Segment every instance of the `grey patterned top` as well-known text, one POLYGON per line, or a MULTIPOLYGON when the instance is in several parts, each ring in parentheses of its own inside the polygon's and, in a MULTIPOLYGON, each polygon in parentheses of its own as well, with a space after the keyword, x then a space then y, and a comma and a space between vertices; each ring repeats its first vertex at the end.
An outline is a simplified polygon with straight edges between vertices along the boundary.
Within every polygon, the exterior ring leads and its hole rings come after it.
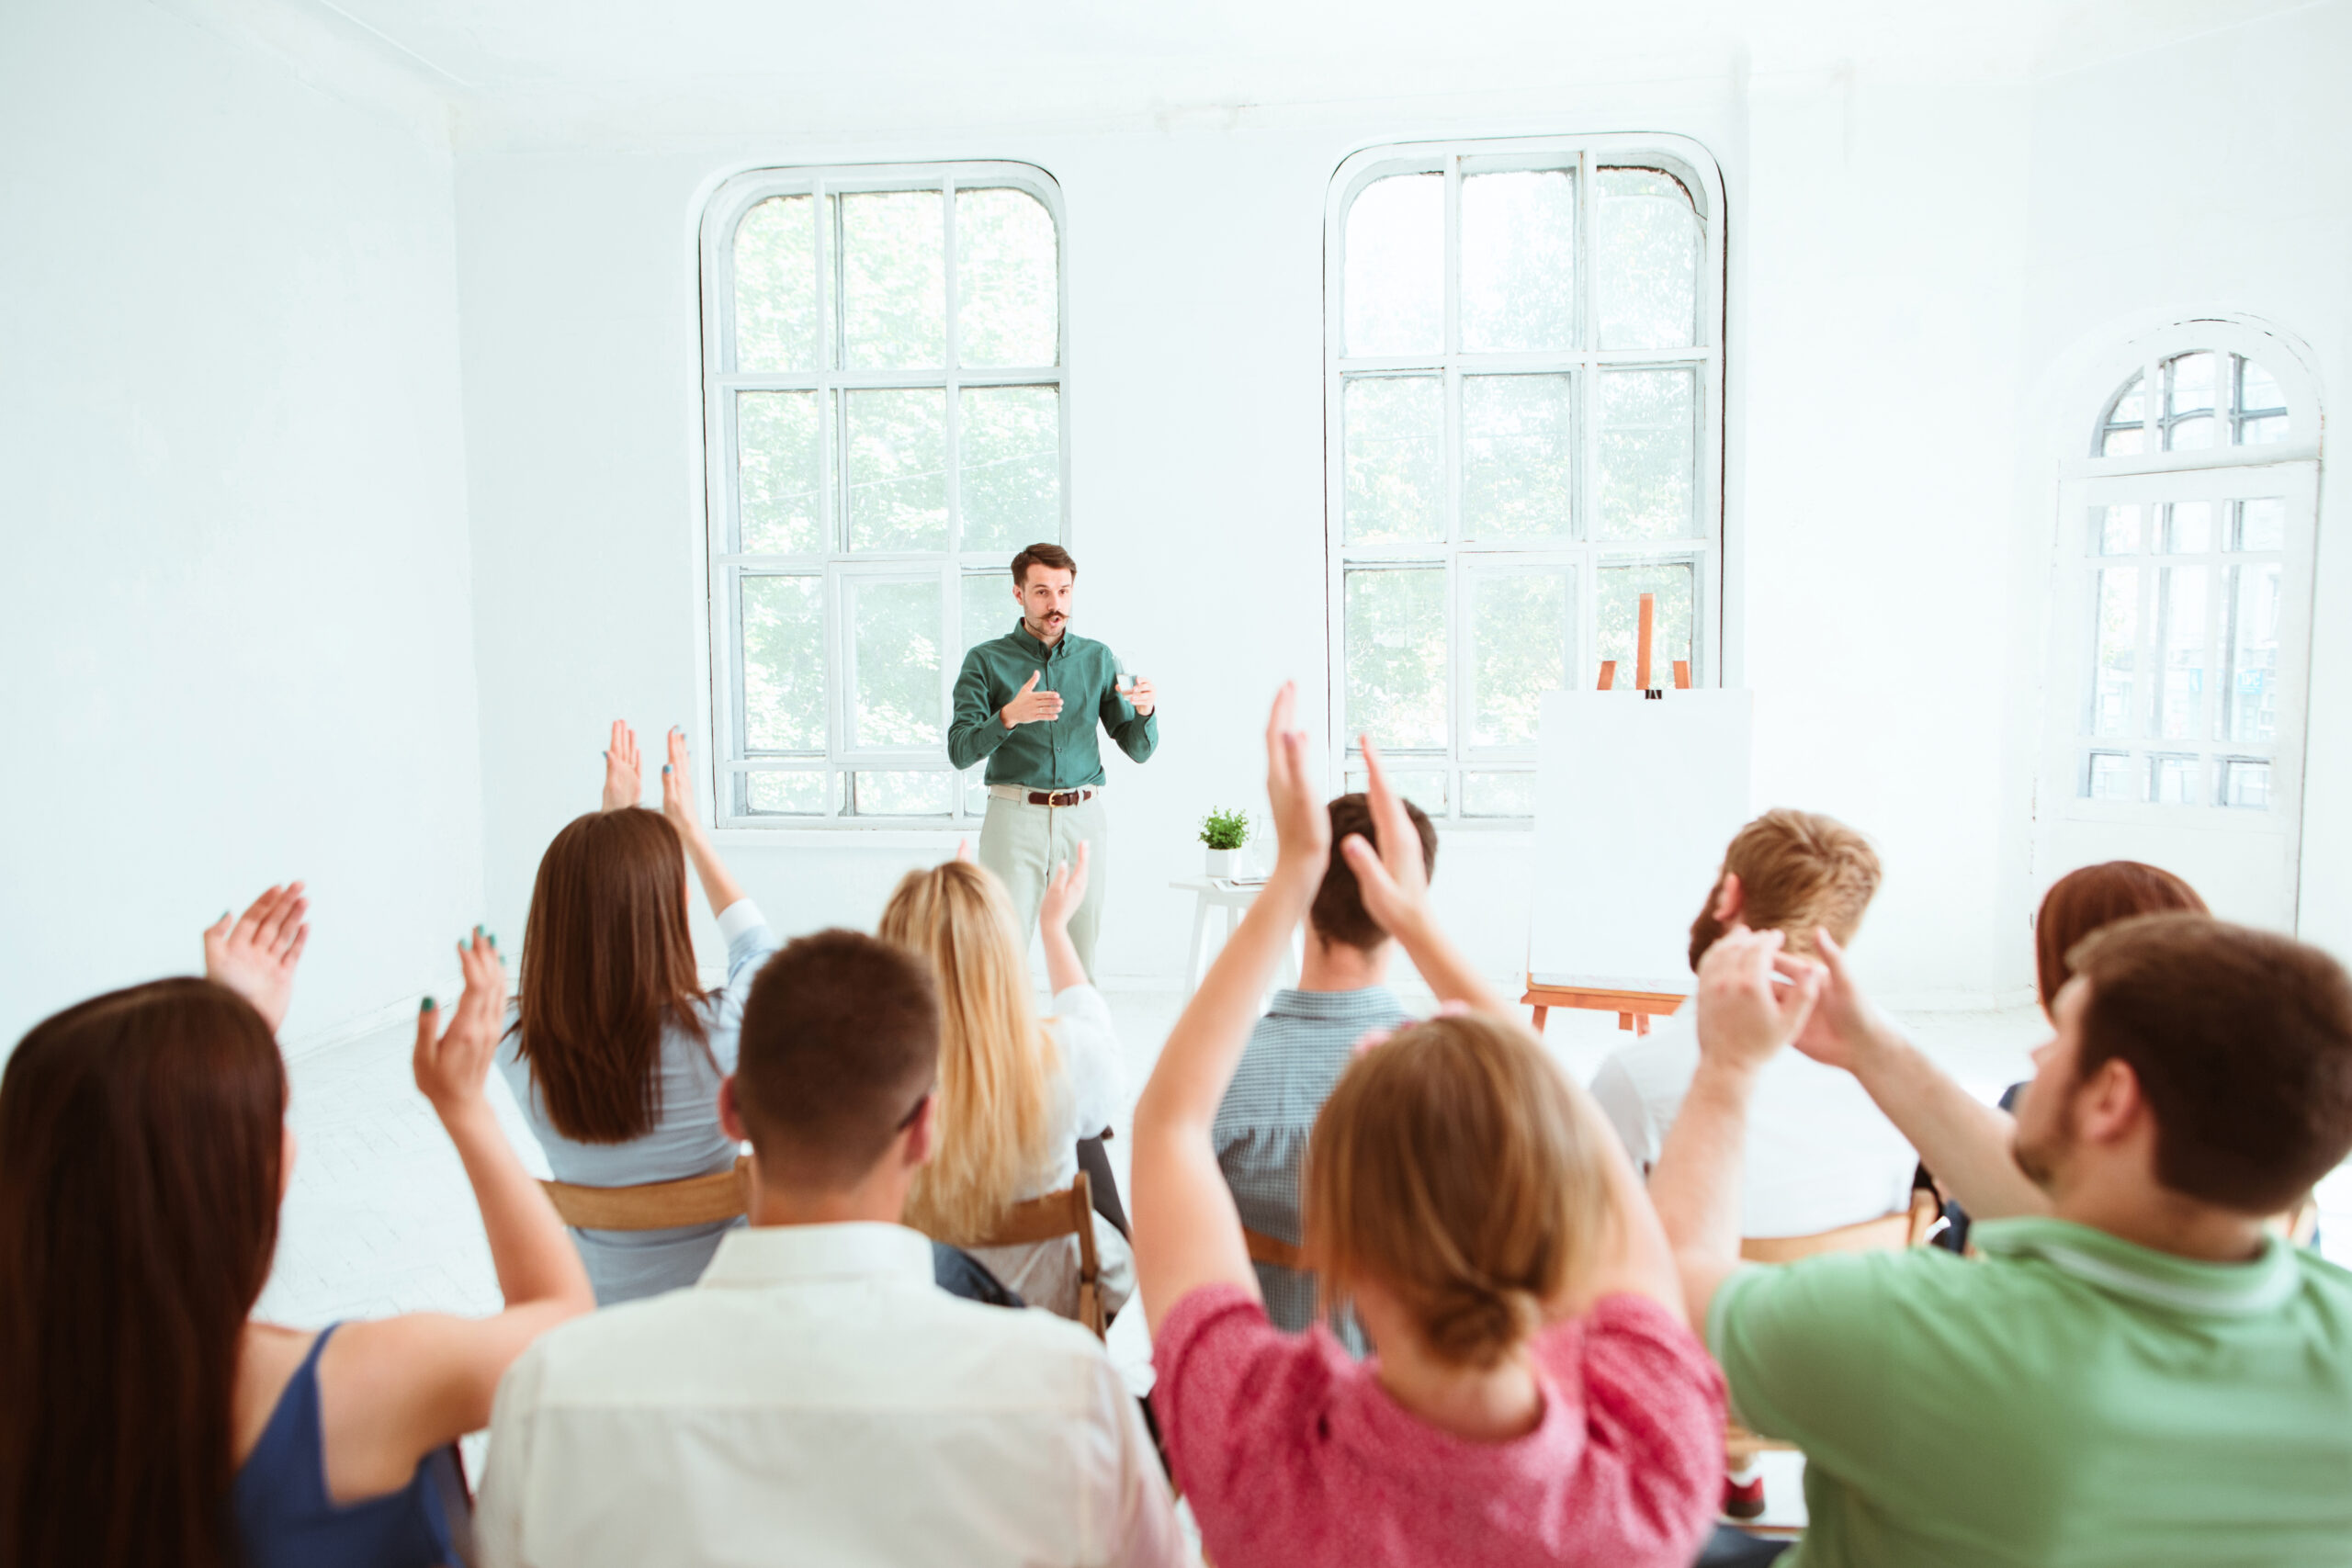
MULTIPOLYGON (((1314 1120, 1351 1058, 1353 1045, 1367 1031, 1403 1024, 1408 1015, 1387 987, 1341 992, 1279 991, 1257 1025, 1215 1119, 1212 1140, 1244 1226, 1295 1246, 1302 1240, 1300 1176, 1314 1120)), ((1304 1331, 1317 1317, 1317 1293, 1313 1275, 1271 1265, 1254 1264, 1270 1318, 1280 1329, 1304 1331)), ((1359 1357, 1365 1348, 1351 1317, 1340 1325, 1340 1338, 1359 1357)))

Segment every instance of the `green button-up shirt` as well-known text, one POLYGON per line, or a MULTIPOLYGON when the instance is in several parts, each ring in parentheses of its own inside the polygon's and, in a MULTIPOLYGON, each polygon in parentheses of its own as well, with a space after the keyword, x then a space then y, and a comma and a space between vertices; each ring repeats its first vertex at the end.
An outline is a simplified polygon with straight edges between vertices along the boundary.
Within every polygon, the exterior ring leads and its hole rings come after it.
POLYGON ((966 653, 956 682, 946 750, 955 767, 961 771, 986 758, 986 783, 1058 790, 1102 784, 1104 776, 1096 731, 1097 720, 1130 759, 1145 762, 1157 746, 1156 715, 1141 716, 1115 689, 1116 660, 1106 645, 1067 632, 1049 649, 1017 623, 1008 635, 976 645, 966 653), (1035 672, 1039 689, 1058 692, 1065 699, 1058 717, 1007 728, 999 715, 1035 672))

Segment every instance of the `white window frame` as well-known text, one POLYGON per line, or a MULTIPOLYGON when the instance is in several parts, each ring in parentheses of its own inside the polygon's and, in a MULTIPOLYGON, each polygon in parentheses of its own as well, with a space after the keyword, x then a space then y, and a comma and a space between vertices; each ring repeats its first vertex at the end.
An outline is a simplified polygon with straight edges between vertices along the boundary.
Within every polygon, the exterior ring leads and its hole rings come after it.
MULTIPOLYGON (((2301 354, 2286 341, 2246 322, 2208 319, 2183 321, 2147 334, 2084 374, 2085 397, 2068 406, 2082 422, 2060 461, 2050 639, 2052 682, 2044 728, 2039 810, 2073 822, 2176 827, 2203 833, 2290 833, 2286 865, 2299 868, 2322 413, 2316 380, 2301 354), (2151 733, 2153 671, 2144 667, 2154 607, 2156 570, 2167 561, 2154 543, 2137 554, 2104 558, 2142 569, 2138 613, 2144 668, 2132 694, 2133 731, 2109 743, 2085 733, 2084 719, 2096 649, 2098 609, 2083 585, 2103 558, 2091 555, 2087 522, 2092 507, 2139 502, 2143 530, 2155 527, 2156 508, 2170 502, 2212 502, 2219 530, 2229 501, 2259 494, 2285 498, 2283 547, 2260 557, 2282 562, 2277 719, 2267 750, 2271 782, 2267 809, 2221 805, 2214 763, 2250 750, 2211 736, 2211 712, 2219 702, 2227 597, 2217 578, 2208 591, 2206 733, 2193 739, 2165 739, 2151 733), (2119 395, 2135 372, 2141 375, 2150 446, 2161 445, 2162 365, 2178 355, 2201 351, 2252 359, 2277 378, 2290 415, 2289 437, 2281 442, 2097 457, 2119 395), (2199 757, 2201 780, 2196 805, 2089 798, 2079 781, 2086 752, 2125 750, 2139 760, 2155 753, 2199 757)), ((2220 570, 2243 556, 2218 546, 2192 558, 2220 570)))
POLYGON ((985 812, 985 791, 977 775, 949 770, 944 734, 953 716, 953 688, 967 640, 963 624, 963 578, 991 571, 1003 581, 1006 629, 1015 617, 1005 551, 963 549, 957 440, 964 387, 1054 385, 1058 396, 1060 515, 1056 541, 1069 547, 1071 532, 1069 323, 1067 223, 1059 184, 1042 167, 1009 161, 760 168, 727 179, 706 206, 700 234, 700 255, 710 695, 713 722, 712 820, 722 829, 862 830, 972 827, 985 812), (826 196, 935 187, 943 200, 947 365, 917 369, 741 372, 734 365, 734 239, 741 221, 758 203, 780 195, 817 197, 819 238, 814 259, 828 359, 840 358, 842 302, 833 285, 836 235, 822 217, 826 196), (944 551, 848 550, 842 421, 828 413, 820 471, 827 512, 825 549, 798 555, 756 555, 738 550, 741 513, 734 403, 741 391, 814 391, 828 405, 850 389, 903 388, 944 392, 949 539, 944 551), (1042 203, 1056 228, 1057 363, 1043 367, 966 368, 957 364, 956 193, 960 188, 1019 188, 1042 203), (851 580, 921 580, 935 574, 943 590, 942 743, 927 747, 851 747, 849 739, 853 640, 844 587, 851 580), (823 751, 753 755, 748 750, 739 587, 744 576, 821 576, 826 745, 823 751), (951 779, 947 813, 919 816, 854 815, 850 774, 888 771, 940 771, 951 779), (742 783, 752 773, 822 772, 828 810, 822 816, 751 812, 742 783))
POLYGON ((1576 572, 1576 646, 1567 658, 1571 685, 1597 675, 1597 571, 1604 566, 1691 563, 1692 684, 1721 684, 1724 613, 1724 197, 1716 162, 1698 141, 1674 135, 1606 134, 1448 141, 1382 145, 1362 150, 1340 164, 1329 186, 1325 218, 1326 542, 1329 745, 1334 778, 1360 766, 1346 713, 1345 587, 1350 570, 1442 566, 1447 574, 1448 740, 1444 749, 1382 749, 1391 772, 1445 770, 1446 810, 1431 816, 1455 827, 1527 830, 1532 818, 1464 815, 1463 780, 1466 773, 1533 773, 1537 747, 1472 747, 1473 697, 1468 593, 1479 570, 1566 568, 1576 572), (1465 160, 1472 173, 1576 167, 1579 348, 1557 352, 1473 354, 1459 350, 1459 197, 1465 160), (1464 374, 1568 372, 1573 378, 1577 442, 1573 514, 1578 537, 1522 547, 1464 541, 1461 515, 1461 382, 1464 374), (1690 349, 1600 350, 1592 309, 1596 169, 1642 166, 1672 175, 1690 192, 1702 233, 1695 341, 1690 349), (1345 224, 1354 197, 1377 179, 1411 173, 1443 173, 1445 349, 1438 355, 1352 357, 1343 354, 1345 224), (1598 370, 1612 367, 1694 367, 1700 399, 1693 477, 1697 533, 1687 541, 1603 542, 1589 536, 1598 489, 1600 430, 1594 401, 1598 370), (1446 539, 1403 545, 1346 545, 1343 388, 1351 373, 1439 370, 1444 385, 1446 539))

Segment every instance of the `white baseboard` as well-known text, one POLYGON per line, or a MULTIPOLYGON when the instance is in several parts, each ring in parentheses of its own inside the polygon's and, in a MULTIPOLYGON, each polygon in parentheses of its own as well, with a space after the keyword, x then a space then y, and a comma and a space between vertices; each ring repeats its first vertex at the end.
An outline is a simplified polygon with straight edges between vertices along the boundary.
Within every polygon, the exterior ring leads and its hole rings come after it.
POLYGON ((453 974, 440 981, 359 1014, 291 1038, 280 1037, 281 1054, 288 1063, 345 1046, 371 1035, 404 1025, 412 1028, 422 998, 430 994, 445 1006, 463 991, 463 979, 453 974))

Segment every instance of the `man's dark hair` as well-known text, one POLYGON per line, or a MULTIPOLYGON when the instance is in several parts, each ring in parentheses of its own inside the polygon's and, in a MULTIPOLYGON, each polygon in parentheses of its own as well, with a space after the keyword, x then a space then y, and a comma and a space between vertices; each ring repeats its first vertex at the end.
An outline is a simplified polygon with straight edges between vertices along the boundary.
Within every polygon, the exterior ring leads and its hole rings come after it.
POLYGON ((1017 587, 1025 587, 1025 573, 1032 565, 1043 566, 1050 570, 1069 570, 1074 578, 1077 569, 1074 558, 1059 546, 1050 543, 1036 543, 1025 547, 1012 558, 1011 569, 1017 587))
MULTIPOLYGON (((1327 872, 1309 909, 1309 925, 1314 933, 1328 943, 1342 944, 1368 952, 1377 947, 1388 935, 1363 908, 1358 879, 1339 846, 1349 833, 1360 834, 1377 851, 1380 847, 1368 795, 1354 793, 1332 798, 1328 807, 1333 845, 1327 872)), ((1437 844, 1436 829, 1423 810, 1408 800, 1404 807, 1419 839, 1425 867, 1433 875, 1437 844)))
POLYGON ((826 1190, 850 1186, 871 1170, 937 1078, 940 1033, 939 1004, 931 968, 922 958, 861 932, 831 928, 791 942, 763 964, 745 1001, 735 1079, 738 1106, 763 1162, 779 1168, 793 1182, 826 1190))
POLYGON ((2077 1074, 2084 1079, 2112 1058, 2131 1066, 2156 1124, 2155 1177, 2165 1187, 2195 1200, 2246 1213, 2270 1214, 2287 1208, 2352 1149, 2352 977, 2327 953, 2291 939, 2185 912, 2127 919, 2096 931, 2068 956, 2088 990, 2081 1014, 2077 1074))

